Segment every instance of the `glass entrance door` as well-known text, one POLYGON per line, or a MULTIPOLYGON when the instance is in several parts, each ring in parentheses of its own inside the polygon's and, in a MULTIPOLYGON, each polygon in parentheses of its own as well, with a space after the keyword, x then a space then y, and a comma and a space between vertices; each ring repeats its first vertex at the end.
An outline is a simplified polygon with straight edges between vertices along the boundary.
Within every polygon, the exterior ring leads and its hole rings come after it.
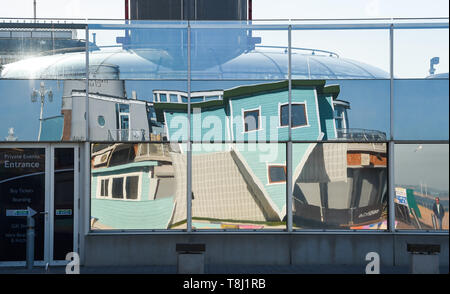
POLYGON ((28 206, 37 212, 35 219, 35 265, 54 265, 67 263, 65 259, 68 252, 78 252, 78 211, 79 147, 74 144, 0 144, 0 266, 24 266, 26 258, 26 218, 28 206))
POLYGON ((51 213, 50 218, 50 242, 49 255, 52 264, 61 263, 57 261, 65 262, 66 255, 71 252, 78 252, 77 228, 78 204, 78 147, 57 145, 51 147, 51 161, 52 166, 51 173, 51 194, 50 209, 51 213))

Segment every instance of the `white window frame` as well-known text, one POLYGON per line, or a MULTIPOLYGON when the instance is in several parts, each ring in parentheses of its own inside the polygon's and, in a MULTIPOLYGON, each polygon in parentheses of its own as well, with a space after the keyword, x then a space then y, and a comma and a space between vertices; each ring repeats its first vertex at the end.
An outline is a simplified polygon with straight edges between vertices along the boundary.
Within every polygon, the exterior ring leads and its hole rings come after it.
MULTIPOLYGON (((342 127, 343 125, 342 129, 347 129, 345 113, 345 109, 341 112, 341 116, 337 116, 335 112, 335 110, 336 108, 333 109, 335 123, 336 123, 336 119, 338 119, 342 120, 342 127)), ((335 128, 336 130, 336 127, 335 128)))
MULTIPOLYGON (((309 122, 308 111, 307 102, 305 101, 301 102, 292 102, 291 105, 304 105, 305 109, 305 115, 307 124, 299 126, 291 127, 291 129, 296 129, 300 128, 311 127, 310 123, 309 122)), ((286 103, 278 103, 278 128, 288 128, 289 126, 289 124, 284 126, 281 125, 281 107, 289 104, 288 102, 286 103)), ((318 119, 320 120, 320 116, 318 119)))
POLYGON ((106 177, 101 177, 103 178, 99 178, 97 183, 98 183, 99 186, 97 190, 97 198, 109 198, 111 194, 110 193, 110 187, 111 181, 110 179, 106 177), (109 194, 108 196, 102 195, 101 194, 102 189, 103 181, 105 181, 108 180, 108 184, 105 188, 108 195, 109 194))
POLYGON ((133 173, 128 173, 117 175, 103 176, 99 176, 97 179, 97 189, 96 193, 97 199, 105 199, 123 201, 139 201, 141 200, 142 188, 142 172, 131 172, 133 173), (126 183, 127 177, 131 177, 134 176, 138 176, 138 192, 137 199, 127 199, 126 190, 126 183), (113 179, 115 179, 116 178, 123 178, 123 198, 113 198, 112 195, 112 187, 113 179), (109 196, 104 196, 100 195, 101 193, 101 186, 102 180, 106 180, 107 179, 109 180, 108 187, 108 192, 109 196))

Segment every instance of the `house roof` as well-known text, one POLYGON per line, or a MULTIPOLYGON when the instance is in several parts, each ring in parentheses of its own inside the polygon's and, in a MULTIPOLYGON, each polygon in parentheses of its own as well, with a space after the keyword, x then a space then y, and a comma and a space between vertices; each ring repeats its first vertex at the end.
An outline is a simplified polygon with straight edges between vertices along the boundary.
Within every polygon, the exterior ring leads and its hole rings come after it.
MULTIPOLYGON (((220 107, 227 103, 229 99, 239 99, 262 93, 273 92, 287 90, 289 86, 288 80, 278 82, 266 83, 251 85, 240 86, 228 89, 223 91, 223 100, 213 100, 202 102, 191 103, 192 106, 204 108, 209 108, 220 107)), ((319 95, 320 94, 331 95, 335 100, 341 91, 339 85, 333 85, 325 86, 326 82, 325 80, 292 80, 292 88, 294 89, 298 88, 315 87, 319 95)), ((158 121, 163 121, 164 117, 163 113, 165 110, 185 112, 187 111, 187 104, 185 103, 157 102, 159 103, 154 103, 154 107, 158 121)))

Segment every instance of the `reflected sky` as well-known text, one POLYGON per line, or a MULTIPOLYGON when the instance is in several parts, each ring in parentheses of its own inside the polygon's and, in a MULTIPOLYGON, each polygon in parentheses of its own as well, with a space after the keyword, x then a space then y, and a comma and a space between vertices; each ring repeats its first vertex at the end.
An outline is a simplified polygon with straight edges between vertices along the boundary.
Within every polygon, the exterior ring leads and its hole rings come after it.
MULTIPOLYGON (((31 94, 33 89, 39 89, 41 80, 0 80, 0 99, 1 103, 0 112, 0 141, 4 141, 8 133, 9 128, 14 128, 14 132, 18 140, 29 141, 36 141, 38 137, 39 128, 40 102, 31 103, 31 94)), ((47 89, 52 89, 53 93, 53 102, 49 103, 47 98, 45 99, 43 118, 61 115, 61 105, 63 89, 63 85, 61 81, 54 81, 46 80, 44 82, 47 89)))
POLYGON ((449 144, 420 144, 397 144, 395 147, 395 181, 396 185, 409 185, 420 186, 420 184, 427 186, 427 189, 437 189, 448 193, 449 189, 449 144))
POLYGON ((449 85, 448 78, 444 80, 396 80, 394 83, 394 135, 395 139, 412 140, 422 139, 429 140, 449 140, 449 85))

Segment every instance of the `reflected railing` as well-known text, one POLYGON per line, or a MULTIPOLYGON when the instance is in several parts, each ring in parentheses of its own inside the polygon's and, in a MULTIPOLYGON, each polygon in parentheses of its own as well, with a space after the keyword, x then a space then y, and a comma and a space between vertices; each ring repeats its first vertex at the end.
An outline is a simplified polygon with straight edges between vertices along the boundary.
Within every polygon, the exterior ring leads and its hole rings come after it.
POLYGON ((144 141, 146 140, 145 131, 144 129, 139 130, 137 129, 114 129, 112 130, 108 130, 108 141, 144 141))
POLYGON ((337 133, 337 138, 340 139, 348 140, 353 141, 386 141, 387 139, 386 134, 383 132, 375 130, 371 130, 354 128, 344 128, 340 129, 336 129, 337 133))

